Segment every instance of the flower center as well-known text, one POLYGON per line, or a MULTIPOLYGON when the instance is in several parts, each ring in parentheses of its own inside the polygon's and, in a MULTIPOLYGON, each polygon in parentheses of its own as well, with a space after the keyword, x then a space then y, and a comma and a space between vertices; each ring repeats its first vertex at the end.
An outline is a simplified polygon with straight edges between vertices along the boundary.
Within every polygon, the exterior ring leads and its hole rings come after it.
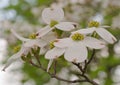
POLYGON ((83 40, 84 39, 84 35, 83 35, 79 33, 76 33, 71 36, 72 40, 77 41, 83 40))
POLYGON ((55 41, 51 41, 49 45, 51 50, 53 48, 55 47, 54 44, 55 41))
POLYGON ((95 21, 91 21, 88 23, 88 27, 98 27, 99 26, 99 22, 95 21))
POLYGON ((30 35, 29 38, 32 39, 36 39, 36 34, 34 33, 30 35))
POLYGON ((56 25, 57 23, 58 25, 58 22, 54 20, 53 19, 50 23, 50 27, 52 27, 56 25))
POLYGON ((14 53, 17 53, 20 49, 21 48, 19 44, 17 47, 16 45, 13 49, 14 53))

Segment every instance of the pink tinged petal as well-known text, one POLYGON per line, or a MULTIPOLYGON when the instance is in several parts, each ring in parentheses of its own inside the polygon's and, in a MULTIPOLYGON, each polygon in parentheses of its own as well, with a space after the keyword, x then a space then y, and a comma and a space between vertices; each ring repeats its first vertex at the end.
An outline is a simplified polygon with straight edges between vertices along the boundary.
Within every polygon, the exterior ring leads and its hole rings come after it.
POLYGON ((72 32, 72 34, 76 33, 77 32, 81 34, 86 34, 84 35, 89 34, 94 32, 96 28, 92 27, 94 28, 90 28, 82 29, 72 32))
POLYGON ((65 54, 64 55, 65 59, 70 62, 80 63, 85 61, 87 58, 88 54, 87 49, 84 45, 80 44, 74 44, 76 45, 72 46, 67 49, 66 50, 65 54))
POLYGON ((90 37, 86 37, 82 42, 85 46, 96 49, 100 49, 105 47, 105 43, 97 39, 90 37))
POLYGON ((37 38, 41 38, 42 37, 52 30, 54 28, 50 28, 50 26, 45 26, 47 27, 42 28, 36 33, 37 37, 37 38))
POLYGON ((72 22, 60 22, 59 24, 55 25, 55 27, 61 30, 66 31, 70 31, 76 28, 77 24, 72 22))
POLYGON ((54 41, 54 45, 57 47, 61 48, 65 48, 73 45, 73 40, 72 42, 71 38, 66 38, 62 39, 57 39, 55 43, 54 41))
POLYGON ((45 46, 47 44, 44 40, 38 39, 32 39, 34 40, 30 40, 25 43, 24 44, 25 47, 32 47, 36 46, 41 47, 45 46))
POLYGON ((60 22, 58 21, 61 21, 64 17, 64 13, 63 9, 59 7, 54 7, 56 8, 45 8, 42 13, 42 18, 45 23, 50 24, 50 23, 52 20, 60 22))
POLYGON ((48 64, 47 71, 48 73, 49 71, 49 70, 53 62, 53 59, 51 59, 48 64))
POLYGON ((61 56, 65 51, 65 49, 61 48, 54 47, 54 48, 50 50, 45 54, 45 58, 48 59, 55 59, 61 56))
POLYGON ((96 30, 96 31, 100 37, 101 37, 106 41, 111 44, 112 44, 118 40, 109 32, 103 28, 99 28, 97 29, 96 30))
POLYGON ((20 40, 22 41, 26 41, 31 40, 26 38, 25 38, 19 35, 14 31, 16 30, 11 29, 11 31, 15 37, 16 37, 20 40))

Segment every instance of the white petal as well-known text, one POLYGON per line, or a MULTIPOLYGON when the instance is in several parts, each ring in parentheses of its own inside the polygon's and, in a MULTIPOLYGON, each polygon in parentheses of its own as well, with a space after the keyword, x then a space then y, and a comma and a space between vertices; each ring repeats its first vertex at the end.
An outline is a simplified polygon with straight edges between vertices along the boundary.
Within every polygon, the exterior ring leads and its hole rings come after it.
POLYGON ((103 26, 99 26, 102 28, 110 28, 110 26, 105 26, 107 25, 103 26))
POLYGON ((53 62, 53 59, 51 59, 48 64, 47 71, 48 73, 49 71, 49 70, 53 62))
POLYGON ((72 32, 72 34, 77 32, 78 33, 87 35, 86 34, 94 33, 92 32, 94 32, 96 28, 92 27, 94 28, 90 28, 82 29, 72 32))
POLYGON ((80 63, 85 61, 87 58, 88 54, 87 49, 84 45, 80 44, 78 44, 80 45, 76 44, 73 46, 69 47, 66 51, 64 55, 65 59, 70 62, 80 63))
POLYGON ((10 57, 2 70, 5 71, 6 69, 7 68, 13 63, 18 60, 19 60, 20 56, 21 55, 15 54, 14 55, 10 57))
POLYGON ((24 44, 25 47, 31 47, 35 46, 42 47, 46 45, 47 44, 44 40, 38 39, 32 39, 34 40, 30 40, 25 43, 24 44))
POLYGON ((73 40, 72 42, 71 38, 66 38, 62 39, 57 39, 55 43, 54 41, 54 45, 57 47, 61 48, 65 48, 73 45, 73 40))
POLYGON ((40 29, 36 34, 37 34, 37 38, 41 38, 42 37, 52 30, 54 28, 50 28, 50 26, 46 26, 46 27, 40 29))
POLYGON ((9 58, 7 62, 2 70, 5 71, 6 69, 7 68, 13 63, 19 60, 20 60, 20 56, 25 52, 24 49, 24 47, 21 47, 20 51, 15 54, 9 58))
POLYGON ((42 55, 46 53, 48 49, 47 47, 41 47, 40 50, 40 55, 42 55))
POLYGON ((75 29, 75 28, 77 24, 72 22, 60 22, 59 24, 55 25, 55 27, 61 30, 66 31, 70 31, 74 29, 75 29))
POLYGON ((65 49, 61 48, 54 47, 54 48, 50 50, 45 54, 45 58, 48 59, 54 59, 60 57, 65 51, 65 49))
POLYGON ((11 31, 14 35, 16 37, 20 40, 22 41, 26 41, 31 40, 26 38, 25 38, 19 35, 14 31, 16 30, 11 29, 11 31))
POLYGON ((42 37, 41 39, 42 39, 47 42, 49 43, 50 42, 56 39, 57 39, 57 37, 56 33, 52 32, 49 32, 47 35, 42 37))
POLYGON ((113 44, 113 43, 117 41, 117 39, 109 32, 103 28, 99 28, 97 29, 96 30, 96 31, 100 37, 101 37, 106 41, 109 43, 113 44))
POLYGON ((100 49, 105 47, 105 43, 97 39, 91 37, 87 37, 82 41, 83 43, 84 44, 88 47, 96 49, 100 49))
POLYGON ((56 8, 45 8, 42 13, 42 19, 43 19, 45 23, 50 24, 50 23, 52 20, 60 22, 58 21, 61 21, 64 17, 64 13, 63 9, 59 7, 54 7, 56 8))

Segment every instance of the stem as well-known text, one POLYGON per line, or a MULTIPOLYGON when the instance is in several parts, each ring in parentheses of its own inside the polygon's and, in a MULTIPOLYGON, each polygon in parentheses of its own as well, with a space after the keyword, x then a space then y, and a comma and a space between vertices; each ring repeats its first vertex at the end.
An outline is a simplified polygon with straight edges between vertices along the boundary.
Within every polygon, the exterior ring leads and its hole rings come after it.
POLYGON ((86 81, 94 85, 98 85, 96 82, 90 79, 85 75, 86 71, 86 70, 88 66, 91 62, 94 57, 95 53, 95 52, 94 48, 91 56, 89 60, 88 59, 88 63, 85 59, 85 65, 83 69, 82 66, 81 67, 79 63, 72 63, 77 66, 80 71, 81 72, 83 73, 79 74, 79 75, 85 79, 86 79, 86 81))
POLYGON ((54 75, 56 75, 56 74, 57 70, 56 72, 57 61, 55 59, 54 64, 54 75))
POLYGON ((89 62, 85 61, 85 65, 83 71, 84 71, 83 74, 85 73, 88 66, 90 64, 94 57, 95 53, 95 49, 94 48, 91 56, 89 60, 87 61, 89 62))

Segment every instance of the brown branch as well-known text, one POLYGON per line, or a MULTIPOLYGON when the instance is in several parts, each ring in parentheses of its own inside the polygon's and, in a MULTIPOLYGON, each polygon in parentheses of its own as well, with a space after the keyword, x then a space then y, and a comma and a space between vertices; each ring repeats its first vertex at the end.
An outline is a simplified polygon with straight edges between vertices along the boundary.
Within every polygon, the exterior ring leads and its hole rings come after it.
POLYGON ((83 82, 87 82, 89 81, 83 80, 72 80, 74 81, 70 80, 64 79, 57 76, 49 72, 47 72, 47 70, 41 66, 35 64, 31 61, 28 62, 33 66, 37 68, 39 68, 46 72, 47 73, 52 77, 50 78, 54 78, 58 80, 70 83, 76 83, 83 82))
POLYGON ((88 59, 88 63, 85 59, 85 65, 83 69, 82 66, 81 67, 79 63, 72 63, 76 66, 77 66, 80 71, 81 72, 83 73, 79 74, 81 77, 82 77, 88 82, 94 85, 98 85, 96 82, 88 78, 85 73, 88 66, 91 62, 94 57, 95 53, 95 50, 93 50, 92 54, 89 60, 88 59))
POLYGON ((58 80, 70 83, 74 83, 87 82, 91 83, 93 85, 98 85, 96 82, 88 78, 85 74, 88 64, 91 62, 95 54, 95 50, 93 50, 93 52, 88 62, 86 60, 85 62, 85 66, 83 69, 82 66, 81 67, 80 63, 72 63, 77 66, 81 72, 80 76, 84 78, 83 80, 78 80, 80 79, 76 80, 71 81, 73 80, 69 80, 62 78, 58 77, 56 74, 56 65, 57 63, 55 59, 54 66, 54 73, 47 72, 47 70, 43 67, 42 66, 39 59, 38 54, 37 56, 34 52, 34 55, 36 59, 39 64, 39 65, 36 64, 32 62, 32 59, 29 63, 33 66, 41 69, 47 73, 52 77, 50 78, 54 78, 58 80))
POLYGON ((74 81, 70 80, 64 79, 54 75, 52 76, 51 77, 56 79, 62 81, 70 83, 74 83, 83 82, 88 82, 85 80, 72 80, 74 81))
POLYGON ((85 73, 88 66, 90 64, 94 57, 95 53, 95 49, 94 48, 91 56, 89 60, 87 61, 89 62, 85 61, 85 65, 83 71, 83 75, 85 73))
POLYGON ((41 63, 39 59, 39 55, 33 51, 32 51, 34 55, 34 56, 36 59, 39 65, 41 66, 41 63))
POLYGON ((88 78, 85 74, 85 70, 83 69, 82 68, 79 64, 73 63, 73 64, 77 66, 82 73, 80 74, 79 75, 85 79, 85 80, 93 85, 98 85, 96 82, 88 78))
POLYGON ((54 74, 55 76, 57 71, 56 70, 57 63, 57 60, 55 60, 54 63, 54 74))
POLYGON ((76 66, 77 66, 80 71, 83 72, 82 65, 81 67, 79 63, 77 63, 71 62, 76 66))

